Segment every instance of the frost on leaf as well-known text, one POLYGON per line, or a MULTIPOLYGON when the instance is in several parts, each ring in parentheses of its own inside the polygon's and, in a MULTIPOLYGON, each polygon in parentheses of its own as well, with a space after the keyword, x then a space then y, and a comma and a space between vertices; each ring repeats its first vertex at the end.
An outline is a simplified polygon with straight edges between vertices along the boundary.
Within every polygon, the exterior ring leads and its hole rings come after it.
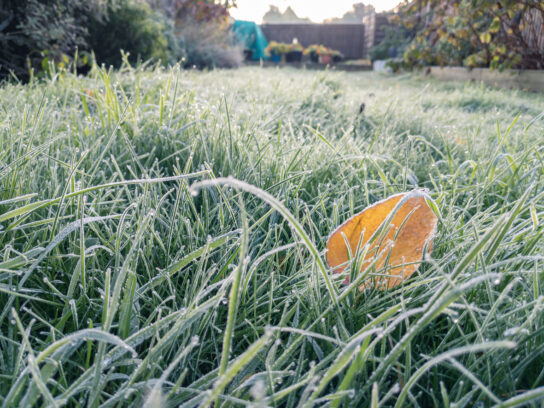
POLYGON ((422 191, 413 191, 394 195, 367 208, 363 211, 349 219, 332 233, 327 242, 327 262, 335 273, 344 273, 350 262, 360 262, 362 272, 372 265, 374 269, 373 279, 365 281, 359 288, 363 289, 372 286, 379 288, 392 288, 410 277, 418 268, 424 256, 424 252, 430 254, 432 250, 432 239, 434 235, 438 219, 426 201, 431 199, 422 191))

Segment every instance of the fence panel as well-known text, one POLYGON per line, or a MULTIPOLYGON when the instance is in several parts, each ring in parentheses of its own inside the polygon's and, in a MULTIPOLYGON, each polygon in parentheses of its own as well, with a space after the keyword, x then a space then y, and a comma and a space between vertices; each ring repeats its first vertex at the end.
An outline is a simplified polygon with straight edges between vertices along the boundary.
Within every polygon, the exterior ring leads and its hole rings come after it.
POLYGON ((272 41, 291 43, 295 37, 302 45, 306 47, 313 44, 322 44, 328 47, 342 52, 347 59, 357 59, 365 57, 365 28, 363 24, 285 24, 282 23, 278 24, 265 24, 261 26, 264 33, 268 41, 272 41))

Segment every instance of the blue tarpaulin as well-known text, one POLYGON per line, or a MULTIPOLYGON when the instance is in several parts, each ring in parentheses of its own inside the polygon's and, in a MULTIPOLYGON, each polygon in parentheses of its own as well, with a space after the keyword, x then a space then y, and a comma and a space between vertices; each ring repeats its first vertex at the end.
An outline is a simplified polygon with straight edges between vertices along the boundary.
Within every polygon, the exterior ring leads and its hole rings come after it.
POLYGON ((238 41, 248 49, 252 51, 252 59, 256 61, 269 58, 266 55, 265 50, 268 45, 266 38, 260 26, 253 22, 236 20, 233 25, 232 29, 238 41))

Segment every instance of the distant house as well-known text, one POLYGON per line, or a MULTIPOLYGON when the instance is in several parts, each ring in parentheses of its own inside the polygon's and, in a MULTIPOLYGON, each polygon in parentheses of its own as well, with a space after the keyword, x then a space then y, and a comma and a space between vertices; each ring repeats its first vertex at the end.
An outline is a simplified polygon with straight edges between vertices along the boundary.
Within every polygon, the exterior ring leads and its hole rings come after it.
POLYGON ((376 14, 375 8, 371 5, 366 5, 362 3, 354 4, 352 10, 347 12, 340 18, 336 18, 326 19, 323 23, 339 24, 362 23, 366 17, 376 14))
POLYGON ((270 5, 268 12, 263 16, 263 23, 267 24, 282 23, 311 23, 310 18, 302 18, 298 17, 294 11, 290 6, 282 13, 277 6, 270 5))

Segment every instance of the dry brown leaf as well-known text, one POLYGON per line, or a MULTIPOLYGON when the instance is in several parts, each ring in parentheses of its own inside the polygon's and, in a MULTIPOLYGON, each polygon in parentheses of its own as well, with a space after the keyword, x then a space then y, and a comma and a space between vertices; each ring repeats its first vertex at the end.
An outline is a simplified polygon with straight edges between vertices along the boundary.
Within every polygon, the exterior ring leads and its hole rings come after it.
MULTIPOLYGON (((348 265, 349 256, 346 244, 346 237, 353 257, 356 253, 362 233, 361 248, 367 243, 374 234, 387 219, 398 204, 401 205, 381 236, 370 245, 362 263, 361 272, 377 259, 375 269, 378 274, 387 275, 376 277, 375 288, 392 288, 407 279, 417 270, 426 250, 429 254, 432 250, 432 239, 434 235, 437 223, 437 217, 426 202, 429 197, 422 191, 414 191, 394 195, 367 208, 363 211, 348 220, 334 231, 329 238, 327 244, 327 262, 335 273, 342 273, 348 265)), ((370 284, 362 284, 359 289, 368 288, 370 284)))

